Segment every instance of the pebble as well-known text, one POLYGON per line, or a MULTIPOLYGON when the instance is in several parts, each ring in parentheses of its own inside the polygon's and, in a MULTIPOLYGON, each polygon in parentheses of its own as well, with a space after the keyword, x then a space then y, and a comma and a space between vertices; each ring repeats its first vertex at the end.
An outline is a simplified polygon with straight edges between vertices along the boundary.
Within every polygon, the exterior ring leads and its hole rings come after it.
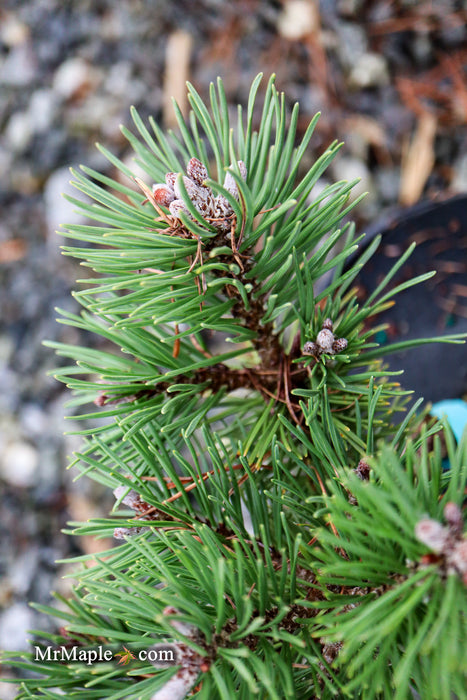
POLYGON ((4 370, 8 364, 13 354, 14 348, 14 344, 12 338, 6 334, 2 334, 0 337, 0 371, 4 370))
POLYGON ((418 64, 425 67, 429 66, 430 60, 431 62, 432 48, 430 38, 426 33, 416 33, 410 46, 411 52, 418 64))
POLYGON ((28 111, 32 130, 35 134, 45 132, 50 129, 58 113, 59 104, 55 92, 49 88, 42 88, 33 92, 30 99, 28 111))
MULTIPOLYGON (((14 700, 18 697, 19 689, 18 685, 15 683, 10 683, 4 682, 0 680, 0 697, 4 700, 14 700)), ((6 672, 5 673, 4 678, 14 677, 7 672, 6 672)))
POLYGON ((37 450, 31 445, 24 441, 15 441, 8 444, 1 456, 0 465, 0 474, 3 479, 13 486, 21 488, 26 488, 32 486, 36 480, 39 457, 37 450))
POLYGON ((342 66, 346 70, 351 70, 355 63, 367 50, 368 44, 368 40, 363 27, 355 23, 349 22, 341 22, 337 27, 338 40, 336 45, 336 49, 338 57, 342 66))
POLYGON ((2 21, 0 24, 0 41, 6 46, 10 48, 24 43, 29 38, 30 34, 28 27, 22 22, 13 13, 5 12, 2 16, 2 21))
POLYGON ((47 416, 37 403, 25 403, 22 407, 20 413, 20 421, 23 432, 34 437, 39 437, 47 433, 48 421, 47 416))
POLYGON ((0 648, 7 650, 12 650, 25 651, 29 650, 29 645, 28 640, 31 636, 28 631, 34 627, 34 620, 35 616, 32 610, 24 603, 17 602, 3 612, 0 616, 0 648))
POLYGON ((15 153, 22 153, 30 144, 33 132, 30 114, 26 111, 18 111, 12 114, 5 129, 5 137, 6 141, 15 153))
MULTIPOLYGON (((0 419, 3 413, 5 415, 11 415, 13 411, 17 408, 18 400, 18 377, 16 373, 8 367, 0 365, 0 383, 2 390, 0 393, 0 419)), ((1 436, 0 437, 0 448, 2 443, 1 436)))
POLYGON ((375 176, 375 183, 379 194, 384 203, 388 203, 389 204, 397 199, 400 187, 400 171, 396 168, 388 168, 386 169, 382 169, 377 172, 375 176))
POLYGON ((124 119, 124 116, 120 109, 121 102, 115 98, 100 94, 95 94, 89 96, 85 101, 69 109, 67 117, 67 125, 69 132, 74 134, 91 133, 101 131, 103 141, 108 141, 117 139, 121 139, 120 125, 124 119))
POLYGON ((9 576, 9 582, 12 590, 15 596, 26 595, 36 574, 36 570, 39 562, 39 552, 37 547, 32 546, 20 554, 16 559, 10 569, 9 576))
POLYGON ((454 165, 454 176, 451 185, 452 189, 456 192, 467 192, 467 152, 458 159, 454 165))
POLYGON ((13 47, 0 65, 0 84, 17 88, 25 87, 31 84, 35 78, 37 73, 37 63, 36 58, 29 43, 24 43, 13 47))
POLYGON ((299 40, 316 31, 319 27, 319 14, 315 4, 307 0, 289 0, 285 5, 281 14, 279 15, 277 25, 278 32, 285 38, 291 41, 299 40))
POLYGON ((338 10, 342 16, 356 17, 362 8, 364 3, 363 0, 338 0, 338 10))
POLYGON ((367 52, 357 58, 350 72, 349 81, 350 86, 354 88, 367 88, 387 85, 389 81, 389 73, 386 59, 380 54, 367 52))
POLYGON ((9 174, 11 170, 14 160, 15 156, 13 152, 8 143, 4 140, 3 144, 0 140, 0 173, 3 173, 5 178, 7 179, 8 185, 10 184, 9 179, 9 174))
POLYGON ((44 189, 44 197, 46 217, 46 224, 48 235, 48 242, 50 245, 50 251, 57 256, 60 254, 59 246, 60 244, 55 234, 63 224, 82 224, 86 220, 82 213, 77 212, 75 207, 65 199, 64 195, 67 194, 73 197, 84 200, 84 195, 76 190, 71 184, 73 177, 70 171, 70 167, 62 167, 53 172, 46 181, 44 189))
POLYGON ((95 87, 97 82, 97 74, 88 62, 78 56, 70 58, 61 64, 56 71, 53 80, 53 88, 57 94, 66 100, 79 96, 83 97, 95 87))

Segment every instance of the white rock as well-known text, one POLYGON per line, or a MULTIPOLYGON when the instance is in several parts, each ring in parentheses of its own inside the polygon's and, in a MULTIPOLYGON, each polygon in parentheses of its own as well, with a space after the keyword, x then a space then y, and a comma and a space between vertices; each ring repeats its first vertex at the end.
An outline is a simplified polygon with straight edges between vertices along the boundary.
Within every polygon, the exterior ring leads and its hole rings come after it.
POLYGON ((57 243, 57 238, 53 234, 59 229, 62 224, 82 224, 86 219, 62 195, 67 194, 79 199, 86 199, 69 183, 73 178, 68 167, 63 167, 58 169, 52 173, 45 184, 44 195, 46 219, 50 243, 50 248, 57 254, 60 252, 57 243))
MULTIPOLYGON (((4 682, 0 681, 0 697, 4 700, 15 700, 17 697, 19 692, 19 688, 17 684, 4 682)), ((5 678, 12 677, 5 671, 5 678)))
POLYGON ((36 58, 29 43, 27 42, 15 46, 0 65, 0 84, 12 85, 16 87, 23 87, 30 84, 35 77, 37 64, 36 58))
POLYGON ((467 153, 460 156, 454 166, 454 176, 451 185, 453 189, 457 192, 467 192, 467 153))
POLYGON ((283 37, 291 41, 298 40, 319 29, 319 15, 317 6, 313 0, 290 0, 285 5, 283 11, 279 16, 277 25, 278 31, 283 37))
POLYGON ((30 487, 35 483, 38 464, 38 452, 30 444, 23 441, 16 441, 8 444, 2 456, 0 466, 1 472, 1 476, 10 484, 17 487, 30 487))
POLYGON ((338 24, 337 29, 338 29, 336 49, 340 62, 344 69, 351 70, 360 57, 367 52, 368 42, 364 28, 356 23, 352 22, 343 22, 338 24))
MULTIPOLYGON (((13 354, 14 350, 14 343, 12 337, 9 335, 5 334, 0 336, 0 371, 6 368, 13 354)), ((1 230, 1 224, 0 226, 0 232, 1 230)))
POLYGON ((111 95, 115 95, 126 96, 129 84, 132 80, 132 65, 127 61, 121 61, 110 67, 105 78, 104 87, 107 92, 111 95))
POLYGON ((29 638, 28 630, 34 627, 34 613, 24 603, 16 603, 4 611, 0 617, 0 648, 7 650, 13 650, 24 651, 29 650, 28 638, 29 638))
POLYGON ((44 411, 37 405, 33 403, 27 403, 22 406, 20 416, 21 426, 25 434, 39 437, 43 434, 46 434, 48 425, 48 418, 44 411))
POLYGON ((70 131, 74 133, 97 130, 107 139, 120 137, 120 126, 125 116, 123 112, 120 112, 120 104, 118 100, 108 95, 96 94, 88 95, 86 99, 71 107, 67 110, 66 123, 70 131))
POLYGON ((97 75, 90 65, 80 57, 74 57, 67 60, 59 66, 55 73, 53 80, 53 88, 63 99, 68 99, 80 92, 88 89, 96 83, 97 75))
POLYGON ((11 588, 15 595, 19 596, 23 596, 27 593, 35 575, 37 570, 39 555, 38 549, 34 547, 30 547, 19 555, 15 560, 10 569, 8 576, 11 588))
MULTIPOLYGON (((0 173, 2 173, 4 177, 9 175, 12 168, 14 159, 14 155, 11 149, 4 139, 0 146, 0 173)), ((0 235, 2 235, 4 231, 0 231, 0 235)))
POLYGON ((19 19, 15 14, 6 12, 2 17, 2 21, 0 24, 0 39, 2 43, 9 47, 13 47, 23 43, 28 40, 30 33, 29 28, 22 22, 19 19))
POLYGON ((28 110, 30 118, 31 127, 34 133, 41 133, 47 131, 51 126, 57 114, 58 108, 58 104, 56 96, 53 90, 45 88, 34 91, 32 95, 29 104, 28 110))
POLYGON ((356 61, 350 73, 349 80, 351 86, 357 88, 365 88, 384 85, 388 84, 389 80, 389 73, 386 59, 380 54, 368 52, 360 56, 356 61))
POLYGON ((341 15, 346 16, 355 16, 361 10, 363 5, 362 0, 339 0, 338 5, 338 11, 341 15))
POLYGON ((6 143, 14 152, 19 153, 23 152, 27 147, 31 140, 33 132, 30 114, 26 111, 17 111, 12 114, 5 128, 5 139, 6 143))

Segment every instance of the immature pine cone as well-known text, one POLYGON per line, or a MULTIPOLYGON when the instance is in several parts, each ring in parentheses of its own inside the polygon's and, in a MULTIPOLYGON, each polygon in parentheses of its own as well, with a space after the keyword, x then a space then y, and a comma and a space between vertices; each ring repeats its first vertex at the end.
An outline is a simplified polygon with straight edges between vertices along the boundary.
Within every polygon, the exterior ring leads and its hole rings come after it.
MULTIPOLYGON (((215 197, 210 187, 204 184, 208 177, 207 169, 199 159, 191 158, 187 166, 187 176, 182 176, 184 186, 191 201, 203 218, 220 230, 228 232, 231 227, 231 222, 234 212, 228 200, 222 194, 215 197)), ((184 212, 189 215, 182 196, 178 173, 168 172, 165 178, 167 183, 158 183, 153 185, 153 194, 157 204, 167 207, 174 218, 181 220, 180 213, 184 212)), ((239 196, 238 188, 234 178, 231 173, 227 172, 224 182, 224 188, 238 200, 239 196)), ((242 179, 246 180, 247 175, 246 166, 241 160, 237 162, 242 179)))

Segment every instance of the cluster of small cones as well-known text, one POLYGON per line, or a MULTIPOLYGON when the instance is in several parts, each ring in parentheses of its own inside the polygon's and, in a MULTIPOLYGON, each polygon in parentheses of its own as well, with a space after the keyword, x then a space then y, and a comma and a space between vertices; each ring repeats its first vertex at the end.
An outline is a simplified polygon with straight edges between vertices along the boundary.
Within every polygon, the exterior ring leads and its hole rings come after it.
MULTIPOLYGON (((194 206, 203 218, 221 231, 230 231, 234 210, 224 194, 215 196, 211 188, 206 184, 208 173, 206 168, 199 159, 192 157, 188 163, 186 171, 187 175, 182 177, 187 194, 194 206)), ((177 173, 170 172, 165 175, 166 182, 154 184, 152 190, 153 199, 157 204, 168 208, 173 217, 180 220, 180 213, 184 212, 189 216, 189 212, 183 198, 180 186, 180 179, 177 173)), ((239 191, 233 175, 229 171, 225 178, 223 186, 235 199, 239 201, 239 191)), ((245 181, 247 174, 246 167, 242 160, 237 162, 241 177, 245 181)))

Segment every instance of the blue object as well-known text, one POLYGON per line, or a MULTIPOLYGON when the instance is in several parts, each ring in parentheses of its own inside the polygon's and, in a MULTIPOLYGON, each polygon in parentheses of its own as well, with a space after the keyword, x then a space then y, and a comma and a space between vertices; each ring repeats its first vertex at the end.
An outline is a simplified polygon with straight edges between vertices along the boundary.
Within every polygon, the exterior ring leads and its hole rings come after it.
POLYGON ((432 407, 431 414, 439 418, 446 417, 457 441, 460 442, 464 430, 467 424, 467 403, 461 399, 448 399, 435 403, 432 407))

